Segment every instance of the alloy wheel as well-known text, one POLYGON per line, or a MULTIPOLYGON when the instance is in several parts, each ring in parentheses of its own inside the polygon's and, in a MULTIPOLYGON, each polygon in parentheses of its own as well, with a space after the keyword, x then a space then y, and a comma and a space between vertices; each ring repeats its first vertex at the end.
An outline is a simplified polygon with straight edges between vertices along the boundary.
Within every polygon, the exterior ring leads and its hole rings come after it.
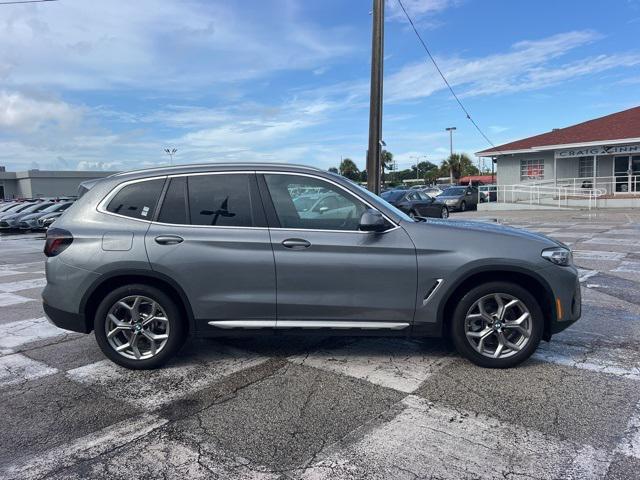
POLYGON ((522 301, 512 295, 501 293, 493 293, 482 297, 475 302, 467 312, 465 320, 465 334, 468 341, 477 352, 489 358, 507 358, 513 356, 526 347, 531 337, 533 325, 530 311, 522 301))
POLYGON ((443 207, 441 211, 441 217, 442 219, 446 219, 449 218, 449 212, 447 208, 443 207))
POLYGON ((144 360, 154 357, 166 346, 170 333, 169 319, 163 307, 157 302, 146 296, 134 295, 125 297, 117 301, 109 310, 105 324, 105 331, 108 343, 116 352, 126 358, 136 360, 144 360))

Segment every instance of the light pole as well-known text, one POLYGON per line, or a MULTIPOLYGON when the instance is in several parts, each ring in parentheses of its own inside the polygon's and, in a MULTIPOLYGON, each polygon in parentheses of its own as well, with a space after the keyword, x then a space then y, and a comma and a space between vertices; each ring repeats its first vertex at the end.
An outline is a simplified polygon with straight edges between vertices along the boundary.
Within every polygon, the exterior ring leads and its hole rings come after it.
POLYGON ((414 156, 410 156, 411 159, 415 159, 416 171, 416 180, 420 179, 419 178, 419 162, 420 158, 424 158, 426 161, 427 157, 426 155, 416 155, 414 156))
POLYGON ((177 151, 177 149, 175 148, 170 148, 172 149, 166 148, 163 150, 169 155, 170 159, 170 164, 173 165, 173 156, 177 151))
POLYGON ((453 133, 456 129, 456 127, 447 127, 445 130, 449 132, 450 140, 450 155, 449 159, 450 173, 450 183, 453 184, 453 170, 452 166, 453 148, 453 133))

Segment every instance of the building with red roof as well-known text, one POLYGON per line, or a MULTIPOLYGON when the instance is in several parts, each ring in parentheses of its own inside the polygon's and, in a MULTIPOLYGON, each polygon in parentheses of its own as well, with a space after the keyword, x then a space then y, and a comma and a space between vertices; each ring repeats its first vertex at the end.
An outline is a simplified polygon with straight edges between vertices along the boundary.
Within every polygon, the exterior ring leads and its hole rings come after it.
POLYGON ((548 132, 490 148, 476 153, 480 157, 491 157, 497 165, 497 185, 514 185, 524 183, 532 183, 558 185, 570 184, 587 187, 595 186, 605 190, 607 194, 632 193, 640 193, 640 106, 567 127, 554 129, 548 132))

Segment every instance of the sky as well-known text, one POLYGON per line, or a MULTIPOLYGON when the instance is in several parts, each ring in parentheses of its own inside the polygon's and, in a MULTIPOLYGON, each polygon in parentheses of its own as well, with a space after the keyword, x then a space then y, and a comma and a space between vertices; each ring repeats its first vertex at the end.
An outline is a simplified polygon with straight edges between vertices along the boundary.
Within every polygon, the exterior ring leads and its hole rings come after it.
MULTIPOLYGON (((0 5, 0 164, 11 170, 122 170, 168 164, 164 148, 177 148, 174 163, 221 161, 270 161, 307 164, 326 169, 348 156, 364 169, 367 144, 371 33, 371 0, 63 0, 38 4, 0 5)), ((402 0, 449 81, 477 123, 496 145, 640 105, 640 0, 402 0)), ((454 151, 472 154, 489 146, 467 119, 430 63, 395 0, 386 0, 383 139, 402 169, 425 159, 437 164, 449 154, 449 138, 445 128, 455 126, 454 151)))

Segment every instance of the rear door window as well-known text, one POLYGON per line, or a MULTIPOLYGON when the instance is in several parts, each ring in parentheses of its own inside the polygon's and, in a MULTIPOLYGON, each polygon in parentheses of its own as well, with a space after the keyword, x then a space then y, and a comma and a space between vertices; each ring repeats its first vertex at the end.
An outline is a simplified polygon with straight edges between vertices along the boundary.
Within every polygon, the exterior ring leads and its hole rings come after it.
POLYGON ((247 227, 255 226, 250 180, 252 176, 248 174, 209 174, 188 176, 189 211, 191 224, 196 225, 247 227))
POLYGON ((157 222, 173 224, 189 224, 187 212, 188 205, 187 200, 187 181, 186 177, 177 177, 171 179, 162 204, 157 222))
POLYGON ((132 218, 147 220, 151 220, 154 214, 157 203, 164 184, 165 179, 161 178, 133 183, 122 188, 113 198, 109 203, 106 211, 132 218))

